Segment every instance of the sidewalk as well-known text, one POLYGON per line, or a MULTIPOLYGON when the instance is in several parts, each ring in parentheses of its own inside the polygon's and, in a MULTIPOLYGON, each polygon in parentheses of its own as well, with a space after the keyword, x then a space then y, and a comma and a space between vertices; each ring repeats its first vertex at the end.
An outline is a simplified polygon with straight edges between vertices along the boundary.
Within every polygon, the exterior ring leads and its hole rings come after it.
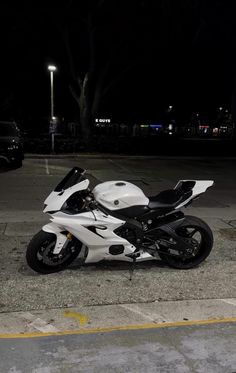
POLYGON ((56 335, 77 334, 86 334, 98 332, 108 332, 118 330, 153 329, 191 325, 206 325, 218 323, 236 323, 236 298, 228 299, 215 299, 193 300, 171 301, 157 301, 149 303, 127 303, 111 305, 87 306, 69 308, 38 310, 12 312, 0 314, 0 338, 21 338, 56 335))
POLYGON ((172 159, 176 160, 177 159, 182 160, 180 159, 193 160, 207 159, 218 160, 235 160, 236 156, 216 156, 212 155, 204 156, 186 156, 175 154, 177 155, 137 155, 118 154, 108 153, 77 153, 51 154, 47 154, 25 153, 25 159, 71 159, 78 158, 101 159, 108 159, 106 158, 115 159, 154 159, 167 159, 171 160, 172 159))

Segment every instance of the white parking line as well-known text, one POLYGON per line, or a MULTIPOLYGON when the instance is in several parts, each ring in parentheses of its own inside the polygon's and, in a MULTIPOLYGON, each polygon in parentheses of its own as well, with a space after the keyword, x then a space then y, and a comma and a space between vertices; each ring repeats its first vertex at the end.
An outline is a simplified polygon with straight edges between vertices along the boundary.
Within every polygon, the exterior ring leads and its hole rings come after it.
POLYGON ((59 330, 52 325, 43 320, 39 318, 38 318, 29 324, 29 326, 33 326, 36 330, 40 330, 39 331, 44 333, 51 332, 58 332, 59 330))
POLYGON ((58 329, 56 328, 52 325, 44 320, 39 318, 35 318, 35 315, 34 315, 29 312, 21 312, 19 316, 29 322, 28 326, 31 327, 35 328, 37 330, 44 333, 51 332, 58 332, 58 329))
POLYGON ((121 307, 132 312, 137 314, 143 317, 143 318, 151 321, 154 322, 157 320, 160 322, 160 321, 166 321, 166 319, 164 320, 164 319, 161 315, 146 311, 144 313, 137 305, 133 304, 131 305, 123 304, 119 306, 121 307))
POLYGON ((222 302, 236 306, 236 299, 221 299, 222 302))
POLYGON ((50 174, 48 162, 48 159, 45 159, 45 163, 46 173, 48 176, 50 174))
POLYGON ((127 168, 125 166, 121 165, 117 162, 113 161, 112 159, 108 159, 109 162, 117 168, 117 167, 126 172, 131 173, 131 171, 127 168))

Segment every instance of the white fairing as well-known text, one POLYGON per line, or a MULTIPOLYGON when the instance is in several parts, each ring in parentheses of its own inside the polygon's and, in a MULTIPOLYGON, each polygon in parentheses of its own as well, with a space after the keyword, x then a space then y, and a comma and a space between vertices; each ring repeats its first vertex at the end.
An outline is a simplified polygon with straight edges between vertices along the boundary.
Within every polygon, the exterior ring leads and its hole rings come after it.
POLYGON ((143 192, 140 188, 133 184, 125 181, 109 181, 97 185, 93 190, 93 194, 97 202, 98 202, 105 207, 110 210, 117 210, 134 206, 145 206, 149 204, 149 199, 145 196, 143 192))
POLYGON ((210 187, 214 184, 214 181, 210 180, 180 180, 175 187, 176 190, 182 181, 194 181, 195 183, 195 184, 192 189, 192 195, 182 203, 175 208, 178 209, 187 204, 190 200, 194 199, 195 197, 203 193, 210 187))
MULTIPOLYGON (((89 248, 88 254, 86 258, 86 263, 96 262, 103 260, 120 260, 131 261, 131 259, 125 256, 132 253, 135 251, 135 246, 131 244, 126 239, 119 236, 114 233, 115 229, 125 224, 125 221, 103 214, 100 210, 95 210, 92 212, 87 212, 74 215, 68 215, 62 212, 55 213, 52 218, 52 222, 44 226, 43 230, 50 233, 55 233, 57 236, 57 242, 54 249, 54 254, 58 254, 62 247, 62 242, 60 232, 64 230, 67 230, 87 247, 89 248), (112 255, 108 252, 111 245, 124 245, 124 253, 120 255, 112 255), (86 229, 92 226, 95 228, 96 233, 86 229)), ((144 255, 139 257, 137 260, 145 260, 153 258, 148 254, 144 253, 144 255)))
POLYGON ((62 191, 56 192, 55 191, 51 192, 44 202, 47 206, 45 208, 43 212, 56 211, 60 210, 66 200, 74 193, 78 191, 87 189, 89 184, 89 180, 85 179, 79 183, 72 186, 67 189, 62 191))

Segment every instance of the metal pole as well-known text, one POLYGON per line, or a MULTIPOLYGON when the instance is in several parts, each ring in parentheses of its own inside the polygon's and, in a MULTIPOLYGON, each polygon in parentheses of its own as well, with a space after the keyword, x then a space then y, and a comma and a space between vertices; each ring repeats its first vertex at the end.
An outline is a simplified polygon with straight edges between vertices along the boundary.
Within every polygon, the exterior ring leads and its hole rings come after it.
POLYGON ((50 71, 50 75, 51 87, 51 119, 53 119, 54 115, 54 101, 53 86, 53 71, 50 71))
POLYGON ((53 132, 52 134, 52 139, 51 150, 53 155, 55 151, 55 137, 54 139, 55 134, 53 132))
MULTIPOLYGON (((50 71, 51 90, 51 120, 53 123, 54 113, 54 92, 53 87, 54 89, 53 84, 53 71, 50 71)), ((51 137, 51 152, 54 153, 55 151, 55 145, 54 132, 52 132, 51 137)))

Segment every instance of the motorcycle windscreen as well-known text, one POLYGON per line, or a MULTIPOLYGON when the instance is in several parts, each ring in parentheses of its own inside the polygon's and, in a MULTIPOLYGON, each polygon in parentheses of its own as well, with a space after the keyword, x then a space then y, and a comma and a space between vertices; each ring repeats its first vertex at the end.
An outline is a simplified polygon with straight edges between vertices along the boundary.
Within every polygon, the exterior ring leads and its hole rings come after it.
POLYGON ((84 169, 77 167, 73 167, 68 173, 60 182, 56 187, 54 190, 55 192, 59 192, 63 190, 65 190, 77 184, 83 180, 85 180, 85 179, 84 175, 85 171, 84 169))
POLYGON ((89 184, 89 180, 85 178, 82 178, 84 179, 72 186, 67 188, 60 191, 52 191, 49 195, 44 202, 45 206, 43 212, 58 211, 60 210, 65 202, 69 198, 75 193, 82 190, 86 190, 87 189, 89 184))

